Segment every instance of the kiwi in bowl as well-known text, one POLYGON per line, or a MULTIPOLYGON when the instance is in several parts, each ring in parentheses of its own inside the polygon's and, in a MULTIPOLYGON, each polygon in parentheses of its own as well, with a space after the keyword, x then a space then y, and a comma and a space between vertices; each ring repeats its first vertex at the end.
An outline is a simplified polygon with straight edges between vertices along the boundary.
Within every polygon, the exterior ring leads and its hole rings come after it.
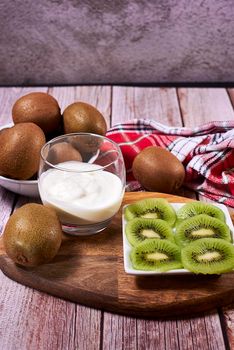
POLYGON ((21 195, 32 197, 39 197, 38 185, 35 175, 39 166, 40 151, 41 147, 45 142, 45 137, 43 131, 36 125, 32 123, 18 124, 15 126, 11 123, 1 127, 0 132, 0 146, 2 151, 0 155, 0 185, 6 189, 21 195))

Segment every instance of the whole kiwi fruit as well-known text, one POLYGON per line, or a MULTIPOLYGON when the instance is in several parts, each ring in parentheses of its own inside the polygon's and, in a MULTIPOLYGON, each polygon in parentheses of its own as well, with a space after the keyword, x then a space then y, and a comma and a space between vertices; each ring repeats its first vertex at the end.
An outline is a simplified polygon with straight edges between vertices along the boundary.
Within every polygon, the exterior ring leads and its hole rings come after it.
POLYGON ((15 124, 19 123, 28 122, 32 122, 38 125, 46 134, 57 131, 61 127, 62 121, 62 117, 60 112, 60 108, 56 99, 50 95, 46 93, 40 92, 34 92, 23 96, 17 100, 13 106, 12 111, 12 117, 15 124))
POLYGON ((91 105, 87 103, 81 102, 76 102, 68 106, 67 106, 63 113, 63 120, 64 130, 66 134, 69 133, 81 132, 98 134, 101 135, 105 135, 107 128, 106 122, 103 116, 96 108, 91 105))
POLYGON ((185 175, 185 171, 182 163, 171 153, 167 150, 160 147, 151 146, 142 150, 134 159, 132 168, 133 174, 136 180, 147 190, 152 191, 167 193, 172 193, 176 191, 182 184, 184 180, 185 175))
POLYGON ((45 136, 43 132, 40 127, 33 123, 19 123, 10 128, 3 130, 0 135, 0 175, 11 178, 16 179, 22 180, 26 180, 30 178, 38 171, 40 159, 40 152, 41 148, 45 143, 45 136))
POLYGON ((51 261, 57 253, 60 247, 62 238, 62 231, 61 226, 55 211, 40 204, 33 203, 29 203, 16 210, 10 217, 5 227, 3 235, 3 242, 7 255, 16 263, 25 266, 36 266, 51 261))

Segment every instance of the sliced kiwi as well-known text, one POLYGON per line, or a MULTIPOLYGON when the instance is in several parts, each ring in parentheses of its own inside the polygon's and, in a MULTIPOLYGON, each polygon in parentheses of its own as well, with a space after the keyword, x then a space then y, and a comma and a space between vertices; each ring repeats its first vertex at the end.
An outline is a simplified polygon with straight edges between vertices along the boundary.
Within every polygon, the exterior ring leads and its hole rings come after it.
POLYGON ((214 205, 203 202, 195 201, 186 204, 178 210, 177 215, 178 220, 181 221, 197 215, 204 214, 209 215, 207 216, 213 217, 222 221, 225 222, 225 216, 222 210, 214 205))
POLYGON ((215 238, 204 238, 191 243, 182 249, 181 256, 182 262, 185 268, 192 272, 196 273, 209 274, 218 274, 231 271, 234 267, 234 246, 230 243, 224 240, 215 238))
POLYGON ((148 239, 139 244, 133 248, 130 256, 132 263, 134 269, 138 270, 151 271, 164 272, 169 270, 182 268, 181 258, 180 251, 179 247, 175 244, 167 240, 152 239, 148 239))
POLYGON ((204 238, 216 238, 223 239, 230 242, 231 240, 230 228, 223 222, 218 219, 210 217, 204 214, 202 214, 190 218, 184 221, 177 227, 175 236, 175 240, 178 245, 185 245, 193 241, 204 238))
POLYGON ((171 228, 167 223, 167 222, 160 219, 135 218, 135 219, 129 221, 126 226, 126 235, 129 242, 133 246, 135 246, 143 241, 147 239, 167 239, 174 242, 174 235, 171 228))
POLYGON ((167 201, 167 200, 160 198, 159 199, 153 198, 148 198, 150 199, 145 199, 137 202, 128 206, 125 210, 125 216, 126 220, 131 220, 135 218, 141 218, 160 219, 166 221, 172 227, 175 222, 176 218, 176 214, 173 208, 167 201))

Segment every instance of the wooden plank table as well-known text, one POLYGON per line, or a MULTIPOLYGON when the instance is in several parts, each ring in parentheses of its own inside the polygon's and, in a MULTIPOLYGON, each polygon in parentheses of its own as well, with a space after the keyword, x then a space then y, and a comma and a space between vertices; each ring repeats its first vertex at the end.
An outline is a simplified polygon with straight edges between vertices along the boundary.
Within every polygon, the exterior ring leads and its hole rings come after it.
MULTIPOLYGON (((77 349, 82 350, 111 349, 115 350, 122 349, 167 349, 196 349, 211 350, 234 349, 234 304, 225 309, 215 310, 197 317, 185 318, 179 318, 172 320, 150 320, 128 317, 100 311, 62 300, 28 288, 10 280, 0 272, 0 350, 41 350, 77 349)), ((0 88, 0 126, 11 121, 11 109, 15 100, 26 93, 33 91, 47 91, 59 101, 62 110, 69 104, 77 100, 81 100, 95 105, 104 115, 109 126, 133 118, 151 118, 167 125, 182 126, 196 126, 212 120, 234 120, 234 89, 180 88, 156 88, 96 86, 78 86, 74 87, 0 88)), ((29 200, 0 188, 0 232, 2 232, 5 223, 13 210, 29 200)), ((196 198, 196 193, 182 188, 181 195, 196 198)))

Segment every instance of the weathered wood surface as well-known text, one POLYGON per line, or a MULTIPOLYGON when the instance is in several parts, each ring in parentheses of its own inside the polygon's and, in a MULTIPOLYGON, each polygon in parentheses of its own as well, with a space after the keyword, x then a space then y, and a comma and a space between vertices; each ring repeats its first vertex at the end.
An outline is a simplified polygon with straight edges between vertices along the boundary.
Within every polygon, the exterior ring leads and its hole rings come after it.
MULTIPOLYGON (((185 126, 195 127, 195 126, 203 124, 208 121, 220 120, 218 121, 227 120, 234 120, 234 112, 233 108, 234 102, 234 89, 229 89, 228 92, 224 89, 188 89, 182 88, 177 90, 181 107, 182 117, 185 126)), ((223 328, 226 330, 231 349, 234 348, 234 311, 233 313, 234 304, 226 308, 224 313, 224 317, 221 317, 223 324, 223 328)), ((209 201, 204 196, 199 196, 199 200, 209 201)), ((234 211, 231 207, 230 211, 233 215, 234 211)))
MULTIPOLYGON (((215 311, 202 317, 185 319, 179 318, 173 321, 149 320, 120 316, 110 313, 105 313, 55 298, 20 285, 10 280, 0 273, 0 311, 0 348, 4 350, 13 349, 99 349, 172 349, 225 349, 229 341, 230 348, 234 348, 234 305, 219 313, 215 311)), ((82 87, 49 88, 50 93, 58 98, 63 110, 65 106, 77 99, 87 100, 97 106, 105 115, 108 121, 110 116, 111 125, 124 120, 134 118, 151 118, 168 125, 183 125, 192 126, 199 125, 200 115, 202 124, 212 120, 229 120, 233 118, 233 89, 229 89, 229 96, 225 89, 172 89, 117 87, 110 88, 106 87, 82 87), (102 95, 103 105, 98 104, 102 95), (99 90, 99 98, 95 95, 99 90)), ((20 96, 30 91, 47 91, 46 87, 40 88, 0 88, 0 125, 10 121, 12 103, 20 96)), ((4 225, 14 204, 15 196, 0 188, 0 227, 4 225)), ((189 197, 194 195, 190 191, 182 190, 189 197)))
MULTIPOLYGON (((234 301, 234 274, 224 274, 219 278, 211 276, 176 275, 148 277, 140 276, 136 278, 124 272, 122 253, 122 207, 109 226, 101 234, 90 237, 64 237, 62 246, 59 252, 52 262, 35 268, 26 269, 16 266, 6 254, 0 239, 0 269, 9 277, 18 282, 49 294, 89 306, 112 311, 117 313, 142 317, 172 317, 185 315, 189 316, 229 304, 234 301)), ((165 198, 172 203, 177 202, 182 203, 190 201, 188 198, 151 192, 126 193, 123 202, 123 206, 145 198, 165 198)))
POLYGON ((202 89, 196 88, 192 89, 180 88, 178 91, 178 96, 180 103, 183 121, 184 121, 184 125, 192 127, 211 121, 233 120, 234 114, 232 106, 230 102, 229 97, 225 89, 213 88, 206 88, 202 89))

